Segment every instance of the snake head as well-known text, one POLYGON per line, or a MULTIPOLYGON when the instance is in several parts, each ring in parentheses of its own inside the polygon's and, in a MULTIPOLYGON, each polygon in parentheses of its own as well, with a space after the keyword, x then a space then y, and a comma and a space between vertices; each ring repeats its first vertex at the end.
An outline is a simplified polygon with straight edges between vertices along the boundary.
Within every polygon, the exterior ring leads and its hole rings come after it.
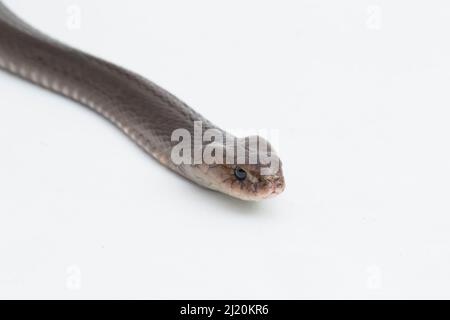
POLYGON ((280 162, 278 170, 272 174, 261 174, 261 165, 257 164, 253 165, 241 165, 231 166, 223 168, 223 174, 225 174, 226 178, 222 180, 223 186, 222 185, 223 191, 231 196, 244 200, 257 201, 273 197, 283 192, 285 188, 285 182, 280 162))
MULTIPOLYGON (((282 165, 281 161, 269 143, 264 139, 258 136, 253 136, 240 139, 241 144, 237 143, 237 148, 233 147, 235 154, 232 161, 226 161, 222 163, 205 164, 201 165, 203 174, 203 180, 208 188, 216 190, 236 198, 244 200, 257 201, 273 197, 283 192, 285 188, 285 180, 283 174, 282 165), (244 158, 239 159, 239 154, 245 154, 244 158), (257 146, 249 142, 257 140, 257 146)), ((225 153, 230 152, 229 147, 223 146, 225 153)))

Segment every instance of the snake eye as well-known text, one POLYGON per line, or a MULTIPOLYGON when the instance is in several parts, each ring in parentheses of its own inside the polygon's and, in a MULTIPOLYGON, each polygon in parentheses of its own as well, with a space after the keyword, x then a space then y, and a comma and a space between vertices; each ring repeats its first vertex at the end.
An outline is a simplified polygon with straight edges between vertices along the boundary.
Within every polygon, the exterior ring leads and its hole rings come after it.
POLYGON ((237 179, 237 180, 242 181, 246 179, 247 175, 246 171, 239 167, 236 167, 234 171, 234 174, 237 179))

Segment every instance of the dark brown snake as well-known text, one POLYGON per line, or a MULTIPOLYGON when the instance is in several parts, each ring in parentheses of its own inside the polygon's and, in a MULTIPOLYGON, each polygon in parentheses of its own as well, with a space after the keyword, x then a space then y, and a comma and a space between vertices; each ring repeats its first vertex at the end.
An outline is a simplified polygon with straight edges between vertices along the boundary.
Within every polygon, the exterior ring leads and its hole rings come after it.
POLYGON ((165 166, 184 177, 204 187, 218 191, 243 200, 260 200, 279 194, 284 190, 285 184, 280 161, 275 152, 265 140, 259 137, 237 138, 222 130, 203 117, 176 97, 152 82, 132 72, 68 46, 43 34, 23 21, 0 2, 0 68, 31 82, 69 98, 87 106, 113 123, 145 151, 165 166), (187 133, 194 137, 196 128, 201 128, 202 132, 212 132, 216 135, 208 141, 192 139, 190 147, 181 150, 181 142, 187 142, 180 136, 174 135, 175 132, 187 133), (207 149, 218 161, 198 161, 194 154, 204 155, 207 149), (182 162, 174 160, 174 153, 184 158, 182 162), (268 148, 259 148, 264 144, 268 144, 268 148), (245 154, 244 158, 239 158, 238 154, 245 154), (255 148, 254 141, 259 142, 255 148))

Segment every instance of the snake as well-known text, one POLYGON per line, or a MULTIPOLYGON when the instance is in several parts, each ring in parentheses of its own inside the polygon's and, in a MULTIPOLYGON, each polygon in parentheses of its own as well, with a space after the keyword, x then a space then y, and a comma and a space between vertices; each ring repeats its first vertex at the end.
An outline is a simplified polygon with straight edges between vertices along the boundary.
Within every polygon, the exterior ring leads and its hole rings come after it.
POLYGON ((285 182, 281 161, 277 153, 270 143, 261 136, 237 137, 215 125, 178 98, 152 81, 136 73, 68 45, 43 33, 23 20, 0 1, 0 69, 41 87, 68 98, 89 108, 112 123, 144 151, 165 167, 200 186, 244 201, 256 201, 274 197, 285 190, 285 182), (205 155, 207 150, 214 161, 206 161, 197 157, 205 155), (176 132, 184 133, 188 136, 175 136, 176 132), (183 160, 174 161, 174 155, 183 160), (198 130, 205 134, 198 137, 198 130), (209 131, 209 139, 204 138, 209 131))

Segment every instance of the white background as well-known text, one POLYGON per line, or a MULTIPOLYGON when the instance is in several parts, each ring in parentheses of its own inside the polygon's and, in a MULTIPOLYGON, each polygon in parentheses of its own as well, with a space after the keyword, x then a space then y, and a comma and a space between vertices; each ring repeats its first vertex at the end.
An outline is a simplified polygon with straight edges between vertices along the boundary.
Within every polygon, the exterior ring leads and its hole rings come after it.
POLYGON ((258 203, 245 203, 198 187, 167 171, 130 142, 119 130, 86 108, 0 72, 0 298, 268 298, 450 298, 450 154, 449 150, 450 124, 450 48, 449 44, 450 8, 448 1, 349 1, 218 1, 204 0, 180 1, 40 0, 10 0, 5 2, 27 21, 53 37, 142 74, 180 97, 210 120, 225 128, 266 128, 280 130, 279 150, 284 164, 287 188, 279 198, 258 203))

